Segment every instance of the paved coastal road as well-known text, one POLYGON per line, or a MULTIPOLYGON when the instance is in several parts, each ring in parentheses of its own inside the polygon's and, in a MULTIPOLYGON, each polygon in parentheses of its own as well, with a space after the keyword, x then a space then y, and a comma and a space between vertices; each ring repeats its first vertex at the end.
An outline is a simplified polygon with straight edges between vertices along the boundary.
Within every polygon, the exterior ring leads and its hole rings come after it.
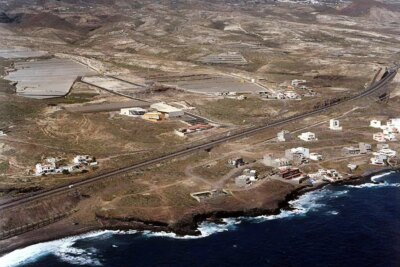
POLYGON ((314 110, 309 112, 297 115, 267 124, 251 128, 245 129, 237 133, 227 133, 225 136, 217 138, 206 143, 191 146, 150 160, 103 174, 89 178, 63 186, 58 187, 41 191, 16 199, 0 204, 0 210, 4 210, 10 208, 29 202, 69 191, 81 186, 89 184, 120 174, 136 170, 156 164, 177 157, 194 153, 203 150, 211 148, 214 146, 233 140, 250 136, 273 127, 279 126, 311 116, 315 115, 330 109, 335 106, 345 102, 362 98, 370 95, 388 85, 396 75, 398 69, 396 68, 387 72, 382 79, 375 83, 359 94, 335 103, 314 110))

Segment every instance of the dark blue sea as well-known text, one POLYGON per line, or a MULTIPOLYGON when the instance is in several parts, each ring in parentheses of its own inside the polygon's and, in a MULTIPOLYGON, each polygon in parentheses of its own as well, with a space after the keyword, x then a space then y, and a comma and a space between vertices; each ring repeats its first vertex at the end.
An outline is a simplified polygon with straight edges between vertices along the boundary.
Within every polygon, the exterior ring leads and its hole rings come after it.
POLYGON ((171 234, 161 233, 155 234, 148 232, 144 233, 103 231, 35 245, 15 251, 0 258, 0 266, 55 266, 59 267, 66 266, 208 266, 337 266, 345 267, 372 266, 392 267, 400 265, 400 173, 393 173, 373 178, 381 184, 369 183, 357 186, 330 186, 304 195, 292 202, 293 211, 283 211, 280 215, 251 218, 225 219, 226 225, 202 224, 200 227, 204 237, 198 238, 191 237, 177 238, 171 234))

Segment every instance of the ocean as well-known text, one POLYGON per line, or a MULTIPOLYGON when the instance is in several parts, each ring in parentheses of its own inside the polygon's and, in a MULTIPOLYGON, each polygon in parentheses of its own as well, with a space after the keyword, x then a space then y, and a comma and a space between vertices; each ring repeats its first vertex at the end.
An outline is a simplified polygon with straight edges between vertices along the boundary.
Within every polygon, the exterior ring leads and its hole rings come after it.
POLYGON ((392 267, 400 265, 400 173, 391 173, 373 177, 379 184, 370 183, 354 186, 350 185, 330 186, 306 194, 290 203, 294 210, 282 211, 280 215, 249 218, 233 218, 225 219, 226 225, 207 223, 201 224, 202 237, 177 237, 173 234, 165 233, 108 231, 94 232, 83 235, 34 245, 14 251, 0 258, 0 266, 43 266, 47 267, 80 266, 213 266, 337 266, 345 267, 372 266, 392 267))

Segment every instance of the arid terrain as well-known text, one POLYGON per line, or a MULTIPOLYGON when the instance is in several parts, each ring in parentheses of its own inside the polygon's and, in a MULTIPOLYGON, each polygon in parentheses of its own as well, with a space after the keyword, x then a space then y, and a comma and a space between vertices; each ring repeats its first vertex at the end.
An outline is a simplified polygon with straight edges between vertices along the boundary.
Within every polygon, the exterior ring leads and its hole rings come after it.
MULTIPOLYGON (((397 158, 382 166, 370 165, 370 159, 379 142, 371 137, 380 130, 369 127, 371 119, 385 121, 400 117, 400 78, 399 74, 384 88, 385 92, 345 102, 320 113, 248 136, 132 171, 111 176, 96 182, 77 187, 71 186, 76 182, 238 132, 307 112, 359 94, 385 77, 387 68, 394 69, 400 61, 400 4, 396 1, 361 0, 347 1, 247 1, 160 1, 143 0, 83 1, 74 0, 48 1, 0 0, 0 134, 0 191, 0 205, 59 186, 71 185, 69 189, 42 199, 0 210, 0 253, 27 244, 95 229, 146 229, 175 232, 181 234, 196 234, 196 223, 204 219, 249 214, 278 213, 288 200, 299 193, 329 183, 276 178, 277 168, 264 164, 263 157, 268 154, 283 158, 287 149, 305 147, 323 156, 319 161, 309 160, 296 165, 306 176, 322 169, 334 169, 346 180, 390 167, 397 168, 397 158), (78 155, 92 155, 97 164, 81 170, 49 175, 35 175, 35 165, 51 157, 65 164, 78 155), (123 115, 121 109, 133 107, 157 111, 164 117, 158 121, 123 115), (343 147, 356 146, 361 142, 372 144, 372 151, 344 156, 343 147), (246 168, 257 171, 258 179, 245 186, 238 186, 237 177, 244 173, 246 168), (176 117, 153 108, 157 102, 164 102, 185 114, 176 117), (318 141, 306 142, 296 137, 305 131, 315 133, 318 141), (294 138, 285 142, 277 142, 277 132, 288 130, 294 138), (329 129, 330 119, 338 119, 343 128, 340 132, 329 129), (205 127, 184 136, 178 135, 181 128, 200 127, 205 127), (245 164, 236 167, 229 163, 233 158, 242 158, 245 164), (353 171, 348 165, 357 165, 353 171)), ((394 139, 387 141, 391 149, 400 153, 400 144, 394 139)))

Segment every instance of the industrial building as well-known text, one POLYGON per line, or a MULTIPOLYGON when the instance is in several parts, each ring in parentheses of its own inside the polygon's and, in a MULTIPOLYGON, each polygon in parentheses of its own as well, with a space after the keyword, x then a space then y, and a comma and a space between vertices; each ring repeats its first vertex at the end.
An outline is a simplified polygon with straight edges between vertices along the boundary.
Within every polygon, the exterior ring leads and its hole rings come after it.
POLYGON ((153 122, 157 122, 162 120, 165 119, 165 115, 163 113, 159 112, 149 112, 145 113, 142 117, 143 119, 153 122))
POLYGON ((184 114, 183 110, 177 108, 167 104, 163 102, 159 102, 159 103, 152 104, 150 107, 155 110, 164 114, 166 118, 170 118, 179 117, 183 116, 184 114))

